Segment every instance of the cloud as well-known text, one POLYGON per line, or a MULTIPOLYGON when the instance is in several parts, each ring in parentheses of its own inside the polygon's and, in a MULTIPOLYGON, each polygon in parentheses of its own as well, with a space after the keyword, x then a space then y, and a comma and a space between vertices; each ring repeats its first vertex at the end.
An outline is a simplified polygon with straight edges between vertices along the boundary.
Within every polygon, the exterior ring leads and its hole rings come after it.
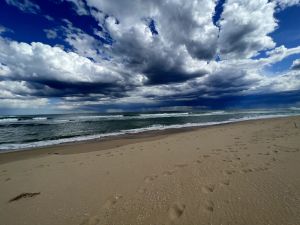
POLYGON ((80 29, 76 27, 74 27, 72 23, 68 20, 64 20, 64 21, 66 25, 59 28, 57 32, 61 32, 63 38, 66 43, 72 47, 72 50, 82 56, 87 57, 96 61, 102 61, 103 57, 102 57, 104 54, 102 50, 103 44, 100 40, 98 40, 94 37, 86 33, 80 29))
POLYGON ((75 21, 64 19, 57 24, 44 30, 51 43, 60 40, 59 44, 64 43, 62 47, 52 46, 38 42, 28 43, 19 42, 0 37, 0 105, 16 107, 19 101, 41 101, 37 105, 52 105, 58 109, 111 109, 117 107, 176 107, 201 105, 204 107, 224 105, 235 100, 241 101, 249 96, 269 95, 273 93, 296 92, 300 89, 299 78, 299 60, 295 60, 290 70, 270 75, 265 69, 289 56, 300 53, 300 47, 288 48, 284 46, 277 46, 270 35, 278 26, 278 22, 274 16, 276 9, 281 5, 287 5, 281 1, 258 0, 254 1, 226 0, 217 27, 213 22, 216 4, 216 0, 175 1, 145 0, 103 1, 89 0, 83 1, 61 0, 70 2, 79 16, 92 16, 99 25, 88 30, 78 28, 75 21), (55 103, 49 101, 55 98, 55 103))
POLYGON ((9 29, 10 28, 5 27, 0 24, 0 36, 2 34, 9 33, 13 33, 13 30, 9 29))
POLYGON ((7 75, 11 74, 11 72, 10 68, 5 65, 4 66, 1 62, 0 64, 0 76, 9 76, 7 75))
POLYGON ((46 29, 44 29, 45 34, 46 32, 46 37, 49 39, 53 39, 57 38, 58 35, 57 34, 56 30, 46 29))
POLYGON ((46 106, 48 102, 49 101, 45 98, 43 99, 0 99, 0 103, 1 107, 6 108, 12 108, 25 109, 29 108, 34 109, 46 106))
POLYGON ((107 94, 113 96, 113 92, 120 96, 123 91, 133 86, 141 85, 144 81, 144 76, 136 74, 132 75, 125 72, 122 69, 107 62, 105 64, 95 63, 89 59, 72 52, 66 52, 59 48, 36 42, 29 44, 6 40, 2 38, 0 41, 0 75, 1 73, 0 82, 5 82, 10 81, 10 83, 6 83, 8 86, 19 85, 8 90, 16 95, 28 96, 57 97, 88 94, 93 93, 98 93, 107 94), (20 88, 21 81, 22 86, 27 88, 20 88), (21 89, 23 93, 19 93, 21 89))
POLYGON ((89 15, 89 12, 87 8, 84 0, 60 0, 63 1, 71 2, 73 4, 74 8, 78 15, 89 15))
POLYGON ((7 4, 17 7, 20 10, 24 12, 36 14, 40 12, 40 8, 39 5, 36 4, 29 0, 5 0, 7 4))
POLYGON ((264 0, 251 1, 235 0, 228 0, 224 5, 224 10, 221 17, 220 26, 219 42, 218 46, 221 57, 226 59, 237 58, 249 58, 257 55, 259 51, 275 48, 275 44, 269 34, 275 30, 277 26, 277 22, 274 16, 275 3, 264 0))
POLYGON ((291 67, 292 70, 300 70, 300 59, 296 59, 298 60, 294 60, 291 67))
POLYGON ((0 34, 6 32, 6 28, 0 25, 0 34))
POLYGON ((273 0, 278 6, 280 9, 281 10, 286 9, 284 8, 290 7, 296 5, 300 5, 300 0, 273 0))
POLYGON ((218 28, 212 23, 212 17, 214 13, 215 1, 212 0, 208 1, 200 0, 191 2, 171 1, 164 1, 163 4, 159 1, 117 1, 101 2, 88 0, 87 4, 95 9, 92 14, 99 24, 109 34, 113 41, 112 46, 107 46, 105 52, 113 60, 124 63, 128 69, 146 75, 149 80, 148 84, 157 84, 179 82, 201 76, 206 73, 205 64, 214 58, 217 47, 218 28), (149 27, 149 21, 152 21, 158 34, 152 34, 153 27, 149 27))
POLYGON ((66 45, 64 48, 72 51, 80 55, 88 58, 98 62, 101 62, 106 56, 102 49, 104 45, 105 46, 99 38, 90 35, 86 33, 81 29, 76 27, 67 19, 62 19, 62 25, 48 29, 42 30, 45 32, 48 39, 58 39, 63 40, 66 45))

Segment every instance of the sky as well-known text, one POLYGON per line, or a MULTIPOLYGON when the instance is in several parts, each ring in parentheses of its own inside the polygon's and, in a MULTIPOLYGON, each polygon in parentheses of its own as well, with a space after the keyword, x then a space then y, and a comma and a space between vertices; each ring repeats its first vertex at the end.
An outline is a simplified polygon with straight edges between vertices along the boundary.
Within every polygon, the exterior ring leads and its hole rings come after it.
POLYGON ((129 0, 1 0, 0 5, 0 114, 66 113, 71 112, 104 112, 166 110, 247 108, 300 107, 300 0, 129 0))

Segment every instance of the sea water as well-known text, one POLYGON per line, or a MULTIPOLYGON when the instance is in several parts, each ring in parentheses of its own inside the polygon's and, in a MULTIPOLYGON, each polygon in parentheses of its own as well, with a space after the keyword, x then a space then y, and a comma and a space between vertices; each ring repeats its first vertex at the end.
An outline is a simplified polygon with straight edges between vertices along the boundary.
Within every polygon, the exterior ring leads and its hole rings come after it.
POLYGON ((105 138, 105 137, 159 130, 172 129, 187 127, 206 126, 256 119, 282 117, 296 115, 300 115, 300 110, 296 108, 288 108, 290 109, 262 110, 235 110, 213 111, 174 112, 120 113, 94 113, 78 114, 32 115, 14 116, 8 115, 4 116, 0 116, 0 152, 11 151, 71 142, 105 138))

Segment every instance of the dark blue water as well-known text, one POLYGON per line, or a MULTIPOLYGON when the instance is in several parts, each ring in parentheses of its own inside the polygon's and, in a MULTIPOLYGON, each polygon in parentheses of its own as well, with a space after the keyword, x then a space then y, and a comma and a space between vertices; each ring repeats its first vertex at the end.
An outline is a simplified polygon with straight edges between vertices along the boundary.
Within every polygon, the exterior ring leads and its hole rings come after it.
POLYGON ((69 142, 87 140, 101 138, 129 133, 136 133, 153 130, 159 130, 175 128, 212 125, 253 119, 279 117, 283 116, 300 115, 300 110, 291 108, 292 109, 269 110, 233 111, 212 111, 178 112, 140 113, 95 114, 75 114, 53 115, 37 115, 15 116, 0 116, 0 152, 28 148, 51 145, 69 142))

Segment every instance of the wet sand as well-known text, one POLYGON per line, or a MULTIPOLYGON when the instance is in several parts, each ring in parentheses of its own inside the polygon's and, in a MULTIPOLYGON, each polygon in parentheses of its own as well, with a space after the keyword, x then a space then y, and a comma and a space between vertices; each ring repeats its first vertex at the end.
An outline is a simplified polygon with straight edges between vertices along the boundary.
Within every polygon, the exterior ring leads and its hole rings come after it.
POLYGON ((282 118, 251 121, 187 130, 148 133, 103 141, 93 141, 85 143, 76 143, 26 151, 0 154, 0 225, 17 225, 21 224, 36 225, 87 225, 172 224, 217 224, 230 225, 235 224, 248 225, 295 225, 300 224, 300 117, 282 118))

